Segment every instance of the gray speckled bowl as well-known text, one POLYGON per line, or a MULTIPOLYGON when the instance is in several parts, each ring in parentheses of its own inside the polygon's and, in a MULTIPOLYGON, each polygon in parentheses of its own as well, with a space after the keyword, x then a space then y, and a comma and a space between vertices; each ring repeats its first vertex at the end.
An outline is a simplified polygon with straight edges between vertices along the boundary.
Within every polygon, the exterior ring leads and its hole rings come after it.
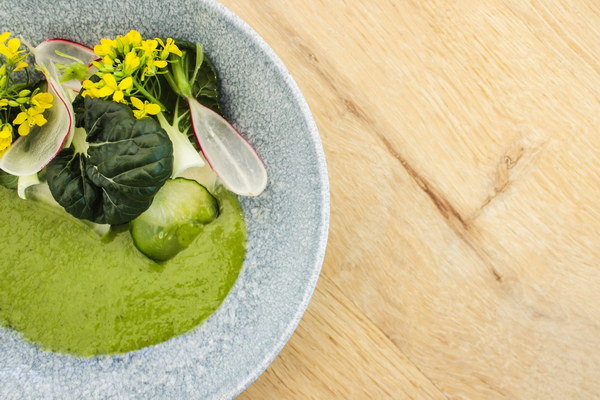
POLYGON ((150 398, 173 399, 232 398, 260 375, 284 345, 299 322, 317 282, 324 254, 328 228, 329 198, 326 166, 317 130, 308 108, 298 88, 284 66, 264 42, 241 20, 216 2, 207 0, 131 1, 5 0, 0 8, 0 31, 10 30, 36 43, 48 37, 64 37, 90 44, 100 38, 124 33, 133 28, 148 36, 173 36, 202 42, 219 70, 226 114, 255 147, 267 166, 270 182, 266 191, 258 198, 244 198, 242 202, 249 229, 248 251, 243 270, 234 288, 215 315, 191 332, 161 344, 123 355, 84 359, 45 352, 22 340, 17 332, 0 328, 0 398, 5 399, 131 399, 150 398))

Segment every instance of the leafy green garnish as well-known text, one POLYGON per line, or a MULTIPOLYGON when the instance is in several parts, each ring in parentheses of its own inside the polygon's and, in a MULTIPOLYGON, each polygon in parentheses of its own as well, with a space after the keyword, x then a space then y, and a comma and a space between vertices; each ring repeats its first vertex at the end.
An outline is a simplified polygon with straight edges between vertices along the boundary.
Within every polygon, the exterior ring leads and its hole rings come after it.
POLYGON ((16 189, 18 184, 18 177, 7 173, 1 170, 0 171, 0 185, 6 188, 11 189, 16 189))
POLYGON ((141 214, 149 207, 154 196, 171 175, 173 166, 173 148, 168 136, 156 121, 151 118, 135 119, 130 108, 122 104, 88 97, 76 107, 84 114, 78 120, 78 127, 85 128, 86 136, 77 131, 73 143, 73 147, 62 150, 47 167, 47 177, 49 186, 53 196, 69 213, 78 218, 104 224, 121 224, 129 221, 141 214))
POLYGON ((185 134, 195 146, 197 146, 191 127, 191 121, 189 117, 189 107, 183 92, 187 92, 205 106, 222 115, 223 113, 219 103, 218 79, 216 70, 212 62, 204 53, 201 45, 186 41, 176 39, 175 42, 182 53, 181 57, 171 55, 172 63, 169 67, 169 72, 164 75, 159 75, 157 80, 159 88, 160 102, 168 108, 164 112, 170 124, 177 127, 180 132, 185 134))

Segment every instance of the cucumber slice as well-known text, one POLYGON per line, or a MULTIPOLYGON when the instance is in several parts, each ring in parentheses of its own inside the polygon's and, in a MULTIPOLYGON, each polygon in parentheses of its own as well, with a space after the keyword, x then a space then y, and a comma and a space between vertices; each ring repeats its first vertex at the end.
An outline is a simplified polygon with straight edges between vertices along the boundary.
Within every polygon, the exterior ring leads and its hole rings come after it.
POLYGON ((214 220, 219 215, 219 207, 216 199, 210 194, 206 188, 195 181, 183 178, 168 180, 155 196, 149 209, 131 222, 130 230, 135 246, 146 256, 157 261, 164 261, 170 259, 190 244, 202 230, 204 225, 214 220))

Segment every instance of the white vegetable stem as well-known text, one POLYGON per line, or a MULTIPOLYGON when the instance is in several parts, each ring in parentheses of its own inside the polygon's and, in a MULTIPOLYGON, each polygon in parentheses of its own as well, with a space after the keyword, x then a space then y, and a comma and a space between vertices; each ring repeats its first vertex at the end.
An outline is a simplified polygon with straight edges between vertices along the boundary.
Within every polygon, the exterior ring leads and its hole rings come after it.
POLYGON ((22 199, 26 200, 26 189, 31 186, 36 185, 40 183, 37 173, 31 175, 25 176, 19 176, 18 180, 17 189, 18 196, 22 199))
POLYGON ((193 146, 188 137, 177 129, 179 120, 174 121, 173 125, 169 124, 162 112, 156 115, 161 126, 166 132, 170 139, 173 145, 173 178, 178 177, 185 171, 191 168, 202 168, 206 164, 198 152, 193 146))
POLYGON ((227 188, 238 195, 251 196, 256 196, 263 192, 267 184, 267 173, 263 163, 249 143, 222 117, 218 113, 200 104, 194 97, 188 98, 193 129, 204 156, 209 164, 227 188))

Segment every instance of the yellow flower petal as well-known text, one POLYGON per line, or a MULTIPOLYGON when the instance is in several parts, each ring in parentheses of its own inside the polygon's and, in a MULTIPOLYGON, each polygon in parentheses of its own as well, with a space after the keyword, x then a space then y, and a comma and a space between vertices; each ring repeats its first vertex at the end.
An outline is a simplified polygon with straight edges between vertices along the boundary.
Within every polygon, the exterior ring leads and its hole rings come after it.
POLYGON ((0 43, 2 43, 2 44, 10 37, 11 33, 12 32, 4 32, 0 34, 0 43))
POLYGON ((13 71, 17 72, 28 66, 28 64, 27 63, 23 61, 19 61, 17 65, 13 71))
POLYGON ((102 79, 110 89, 114 90, 113 91, 118 89, 117 83, 115 78, 114 75, 110 74, 105 74, 102 79))
POLYGON ((25 136, 29 134, 31 129, 29 125, 30 124, 21 124, 18 129, 18 132, 20 136, 25 136))
POLYGON ((18 125, 22 124, 27 120, 28 116, 26 112, 20 112, 13 121, 13 124, 18 125))
POLYGON ((0 139, 3 139, 12 138, 12 129, 11 125, 7 124, 5 124, 0 131, 0 139))
POLYGON ((82 87, 85 89, 89 89, 93 87, 94 87, 94 83, 90 80, 84 80, 82 83, 82 87))
POLYGON ((145 112, 142 110, 134 110, 133 112, 134 116, 138 119, 143 118, 145 116, 145 112))
POLYGON ((135 97, 131 97, 130 99, 133 106, 139 109, 139 110, 143 110, 144 108, 144 103, 139 99, 135 97))
POLYGON ((105 97, 111 95, 114 91, 113 89, 107 86, 104 86, 103 88, 97 89, 93 92, 94 96, 94 97, 98 97, 100 98, 105 97))
POLYGON ((159 68, 163 68, 167 66, 167 64, 168 64, 166 60, 157 60, 153 62, 154 65, 159 68))
POLYGON ((44 109, 40 107, 34 105, 27 110, 28 117, 33 117, 44 112, 44 109))
POLYGON ((126 54, 123 65, 124 65, 124 69, 123 72, 128 75, 132 73, 138 68, 140 64, 140 60, 138 56, 133 51, 126 54))
POLYGON ((148 114, 155 115, 159 113, 161 111, 160 106, 159 106, 156 104, 149 104, 145 105, 145 110, 148 114))
POLYGON ((118 90, 119 91, 115 91, 113 95, 113 101, 118 102, 122 102, 122 101, 124 98, 124 94, 122 91, 118 90))
POLYGON ((115 41, 111 39, 103 38, 101 41, 100 45, 98 45, 94 46, 94 51, 97 55, 101 57, 108 56, 114 57, 114 47, 116 47, 116 43, 115 41))
POLYGON ((33 122, 36 124, 34 125, 43 126, 47 121, 42 114, 36 114, 38 115, 33 116, 33 122))
POLYGON ((118 88, 122 90, 125 90, 130 88, 133 84, 133 79, 130 77, 126 77, 119 83, 118 88))
POLYGON ((16 38, 13 38, 9 40, 7 44, 7 47, 11 52, 16 53, 18 50, 21 44, 20 39, 16 38))
POLYGON ((141 45, 141 46, 136 47, 136 49, 141 49, 144 53, 144 55, 151 55, 155 51, 158 46, 158 44, 157 40, 153 40, 151 39, 149 40, 144 40, 141 45))
POLYGON ((138 46, 142 43, 142 38, 141 34, 137 31, 136 30, 132 30, 126 34, 123 38, 125 43, 132 45, 133 47, 138 46))
POLYGON ((52 106, 53 96, 51 93, 45 92, 44 92, 36 94, 31 100, 31 103, 35 106, 40 108, 43 109, 51 108, 52 106))

